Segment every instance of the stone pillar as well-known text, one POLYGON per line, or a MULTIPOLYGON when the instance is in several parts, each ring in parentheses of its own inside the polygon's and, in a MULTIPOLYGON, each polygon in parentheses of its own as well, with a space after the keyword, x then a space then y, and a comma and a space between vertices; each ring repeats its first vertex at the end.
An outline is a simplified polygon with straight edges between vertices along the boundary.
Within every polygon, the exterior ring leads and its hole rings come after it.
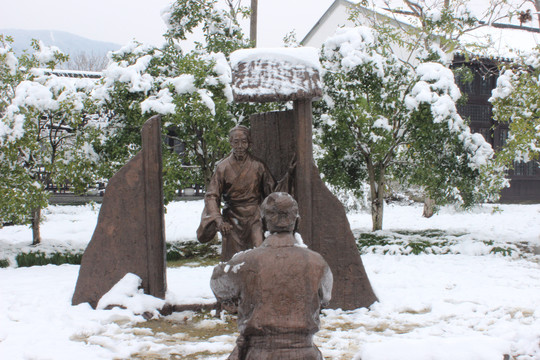
POLYGON ((311 113, 309 113, 309 122, 305 111, 299 111, 295 103, 295 110, 258 114, 251 116, 251 134, 253 142, 252 153, 265 162, 276 179, 282 179, 295 152, 297 157, 294 192, 298 202, 301 217, 299 231, 309 248, 321 254, 331 268, 334 279, 330 308, 340 308, 346 310, 369 306, 377 300, 366 273, 343 206, 340 202, 328 189, 320 177, 318 170, 313 161, 311 149, 311 113), (300 126, 309 127, 309 144, 305 144, 308 139, 297 141, 300 126), (311 194, 306 202, 305 198, 307 193, 311 194), (302 115, 307 119, 298 119, 302 115), (307 151, 302 146, 308 147, 307 151))
POLYGON ((72 300, 73 306, 87 301, 94 309, 101 297, 107 292, 127 273, 134 273, 142 279, 142 286, 144 293, 164 299, 166 291, 166 247, 165 242, 163 192, 161 149, 161 118, 155 115, 142 126, 142 150, 114 175, 109 181, 98 218, 98 222, 90 243, 84 253, 74 294, 72 300))

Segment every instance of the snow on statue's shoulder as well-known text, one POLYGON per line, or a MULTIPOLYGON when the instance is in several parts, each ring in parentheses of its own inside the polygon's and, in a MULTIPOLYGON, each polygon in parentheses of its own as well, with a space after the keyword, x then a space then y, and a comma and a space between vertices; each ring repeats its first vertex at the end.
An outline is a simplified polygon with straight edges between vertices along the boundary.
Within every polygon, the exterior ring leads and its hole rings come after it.
POLYGON ((244 49, 236 51, 231 54, 231 64, 233 75, 233 94, 236 102, 258 102, 298 100, 318 98, 322 96, 322 86, 319 74, 321 69, 317 49, 309 47, 301 47, 299 48, 268 48, 244 49))

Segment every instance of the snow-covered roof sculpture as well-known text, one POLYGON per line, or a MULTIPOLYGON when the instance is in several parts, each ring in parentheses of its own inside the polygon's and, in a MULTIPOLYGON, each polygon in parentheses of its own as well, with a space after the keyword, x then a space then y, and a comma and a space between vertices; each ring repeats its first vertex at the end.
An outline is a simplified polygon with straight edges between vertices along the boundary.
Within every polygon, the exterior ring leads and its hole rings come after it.
POLYGON ((245 49, 236 51, 231 54, 232 80, 234 100, 238 102, 262 102, 300 100, 319 98, 322 96, 322 86, 319 73, 321 68, 319 63, 318 50, 310 47, 301 47, 299 48, 269 48, 245 49))

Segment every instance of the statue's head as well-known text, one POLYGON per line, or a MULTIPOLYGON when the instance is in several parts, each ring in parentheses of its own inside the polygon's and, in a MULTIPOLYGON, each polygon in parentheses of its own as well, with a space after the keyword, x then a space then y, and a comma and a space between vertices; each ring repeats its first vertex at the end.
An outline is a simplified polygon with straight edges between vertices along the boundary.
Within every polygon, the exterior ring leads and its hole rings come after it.
POLYGON ((241 160, 245 159, 251 144, 251 140, 250 131, 247 127, 241 125, 237 125, 229 131, 229 141, 232 148, 233 154, 237 160, 241 160))
POLYGON ((295 230, 299 216, 298 204, 292 196, 284 192, 274 192, 267 197, 263 202, 261 206, 261 216, 266 226, 267 230, 272 233, 287 232, 291 233, 295 230))

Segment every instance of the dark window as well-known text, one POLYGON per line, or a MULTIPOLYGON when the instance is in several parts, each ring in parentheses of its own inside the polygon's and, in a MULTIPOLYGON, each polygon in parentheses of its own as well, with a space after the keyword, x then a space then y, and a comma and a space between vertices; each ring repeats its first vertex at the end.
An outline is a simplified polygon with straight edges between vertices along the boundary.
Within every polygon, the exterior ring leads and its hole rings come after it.
POLYGON ((504 129, 500 128, 499 131, 499 137, 500 145, 501 147, 505 145, 508 137, 508 129, 504 129))
POLYGON ((491 112, 490 105, 468 104, 464 106, 459 106, 458 111, 463 118, 469 119, 472 126, 477 125, 483 125, 489 127, 491 126, 491 112))
POLYGON ((478 76, 479 77, 478 82, 478 90, 479 94, 484 95, 491 95, 492 90, 493 88, 492 81, 492 77, 488 75, 481 76, 477 73, 475 77, 475 82, 477 81, 476 77, 478 76))
POLYGON ((526 162, 521 161, 517 162, 518 161, 514 162, 514 175, 517 176, 531 176, 535 175, 538 164, 536 161, 532 161, 526 162))
POLYGON ((185 149, 186 148, 185 143, 177 139, 173 139, 173 151, 179 155, 184 155, 185 149))

